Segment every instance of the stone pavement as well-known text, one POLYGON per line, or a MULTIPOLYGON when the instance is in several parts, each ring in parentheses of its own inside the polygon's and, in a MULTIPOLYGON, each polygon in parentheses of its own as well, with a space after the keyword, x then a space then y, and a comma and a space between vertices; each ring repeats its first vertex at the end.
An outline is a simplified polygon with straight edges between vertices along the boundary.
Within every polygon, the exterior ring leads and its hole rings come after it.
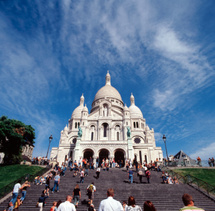
MULTIPOLYGON (((95 198, 93 203, 96 209, 98 209, 101 200, 106 198, 106 192, 108 188, 115 188, 115 194, 114 198, 120 201, 127 200, 129 196, 134 196, 137 205, 143 206, 144 201, 149 200, 153 202, 157 210, 158 211, 178 211, 183 205, 181 198, 184 193, 188 193, 192 195, 196 206, 203 208, 207 211, 215 211, 215 202, 208 198, 204 195, 193 188, 187 185, 182 184, 176 185, 172 185, 162 184, 161 173, 151 171, 151 184, 146 184, 146 177, 143 177, 143 183, 140 185, 139 180, 135 172, 134 177, 134 183, 129 185, 128 181, 128 177, 127 173, 125 169, 110 169, 109 172, 101 170, 100 178, 98 179, 95 178, 95 170, 89 170, 89 176, 85 177, 83 184, 79 184, 80 186, 82 196, 81 201, 83 203, 79 203, 78 211, 86 211, 88 206, 84 203, 88 200, 86 189, 88 185, 92 182, 94 182, 97 189, 95 193, 95 198)), ((68 194, 72 195, 73 190, 75 186, 79 181, 79 177, 73 177, 73 172, 68 170, 67 171, 65 177, 61 177, 59 193, 50 194, 49 198, 46 201, 46 205, 44 208, 45 211, 49 211, 52 205, 53 201, 57 201, 60 200, 65 201, 65 199, 68 194)), ((40 209, 35 207, 38 199, 41 193, 44 188, 44 185, 37 185, 39 186, 33 185, 27 190, 27 195, 25 200, 23 204, 19 209, 21 211, 37 211, 40 209)), ((3 209, 7 206, 7 202, 11 199, 8 199, 1 204, 0 205, 0 210, 5 210, 3 209)), ((53 180, 51 183, 51 187, 53 187, 53 180)))

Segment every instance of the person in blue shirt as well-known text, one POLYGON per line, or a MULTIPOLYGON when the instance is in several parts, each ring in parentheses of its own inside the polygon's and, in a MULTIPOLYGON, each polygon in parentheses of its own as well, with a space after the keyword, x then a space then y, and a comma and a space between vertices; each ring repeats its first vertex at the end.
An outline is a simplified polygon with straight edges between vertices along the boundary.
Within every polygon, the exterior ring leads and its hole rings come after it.
POLYGON ((132 183, 133 183, 133 171, 130 169, 128 173, 129 178, 129 182, 132 183))

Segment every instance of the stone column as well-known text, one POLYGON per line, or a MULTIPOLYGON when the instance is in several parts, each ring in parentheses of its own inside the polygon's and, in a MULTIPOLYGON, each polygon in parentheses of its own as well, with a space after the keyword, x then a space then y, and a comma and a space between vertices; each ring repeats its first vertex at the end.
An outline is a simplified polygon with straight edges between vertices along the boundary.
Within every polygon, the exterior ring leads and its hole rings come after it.
POLYGON ((75 159, 78 163, 78 161, 80 157, 80 143, 81 139, 79 136, 77 139, 76 145, 74 149, 74 161, 75 159))
POLYGON ((128 140, 128 158, 132 160, 134 159, 134 151, 133 147, 132 140, 131 138, 126 139, 128 140))
POLYGON ((98 140, 102 139, 101 138, 101 130, 102 132, 101 128, 102 130, 101 125, 98 129, 98 140))

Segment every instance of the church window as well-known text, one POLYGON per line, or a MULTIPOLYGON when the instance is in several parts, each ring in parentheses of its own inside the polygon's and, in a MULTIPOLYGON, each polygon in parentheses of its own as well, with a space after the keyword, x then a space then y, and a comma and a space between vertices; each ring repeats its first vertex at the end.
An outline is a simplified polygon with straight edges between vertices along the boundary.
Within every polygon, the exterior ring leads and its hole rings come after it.
POLYGON ((77 122, 75 122, 75 128, 77 128, 77 122))
POLYGON ((141 142, 140 138, 135 138, 134 141, 137 145, 138 144, 141 142))
POLYGON ((141 128, 144 128, 144 124, 142 122, 141 124, 141 128))
POLYGON ((92 131, 91 134, 91 140, 93 140, 94 133, 92 131))
POLYGON ((126 125, 128 125, 128 122, 126 122, 126 125))
POLYGON ((136 123, 136 127, 139 128, 138 123, 137 121, 136 123))
POLYGON ((77 140, 75 137, 73 140, 73 144, 76 144, 77 140))
POLYGON ((78 121, 78 129, 80 127, 80 123, 78 121))
POLYGON ((103 133, 104 131, 103 136, 106 137, 107 137, 107 132, 108 124, 106 123, 103 124, 103 131, 104 129, 103 133))
POLYGON ((136 126, 135 122, 133 122, 134 128, 136 128, 136 126))
POLYGON ((116 132, 116 139, 119 140, 120 138, 120 131, 119 133, 120 129, 120 126, 118 125, 117 124, 115 128, 116 132))
POLYGON ((72 128, 72 124, 70 124, 70 131, 72 128))
POLYGON ((84 125, 84 121, 82 124, 84 125))

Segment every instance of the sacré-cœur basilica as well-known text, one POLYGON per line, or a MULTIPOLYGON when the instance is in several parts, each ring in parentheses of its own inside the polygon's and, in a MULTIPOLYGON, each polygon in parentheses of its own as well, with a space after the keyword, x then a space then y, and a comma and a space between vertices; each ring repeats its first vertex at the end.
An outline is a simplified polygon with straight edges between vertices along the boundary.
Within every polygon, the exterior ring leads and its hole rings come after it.
POLYGON ((96 94, 92 104, 92 108, 90 114, 84 102, 84 96, 82 95, 80 99, 80 104, 73 112, 67 126, 61 132, 59 147, 52 148, 50 159, 58 161, 60 164, 68 158, 71 157, 73 161, 77 161, 81 158, 100 158, 100 160, 104 158, 115 159, 115 161, 129 159, 133 160, 135 157, 139 163, 140 162, 162 161, 163 155, 161 147, 156 147, 154 135, 154 130, 148 127, 140 109, 135 104, 135 99, 132 93, 130 99, 131 104, 129 108, 123 103, 120 93, 111 85, 111 77, 109 73, 106 74, 106 83, 96 94))

